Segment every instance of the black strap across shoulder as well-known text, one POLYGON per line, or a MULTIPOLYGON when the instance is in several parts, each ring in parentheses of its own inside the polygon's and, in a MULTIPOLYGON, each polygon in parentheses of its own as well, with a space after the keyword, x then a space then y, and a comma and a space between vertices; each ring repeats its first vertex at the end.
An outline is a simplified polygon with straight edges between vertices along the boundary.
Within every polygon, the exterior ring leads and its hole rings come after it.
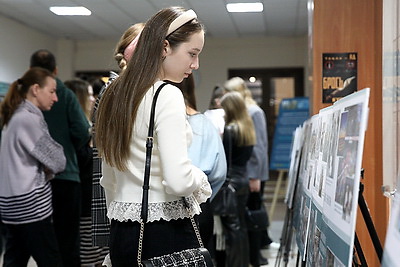
POLYGON ((148 131, 148 136, 146 142, 146 151, 145 168, 144 175, 143 190, 142 201, 141 218, 143 222, 147 222, 148 212, 148 198, 149 184, 150 174, 151 158, 153 145, 154 123, 155 112, 156 102, 161 89, 168 83, 164 83, 160 85, 155 94, 153 98, 151 109, 149 126, 148 131))

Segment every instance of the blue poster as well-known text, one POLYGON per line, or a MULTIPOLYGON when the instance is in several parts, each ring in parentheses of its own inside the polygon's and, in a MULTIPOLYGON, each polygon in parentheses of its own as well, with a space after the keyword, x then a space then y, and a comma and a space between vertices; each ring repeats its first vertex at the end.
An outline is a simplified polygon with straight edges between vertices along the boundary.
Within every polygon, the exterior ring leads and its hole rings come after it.
POLYGON ((299 125, 302 125, 304 121, 309 118, 309 99, 306 97, 297 97, 295 98, 291 98, 283 99, 280 104, 279 113, 276 126, 272 145, 272 149, 270 163, 270 170, 288 170, 290 165, 290 158, 291 148, 293 133, 299 125))

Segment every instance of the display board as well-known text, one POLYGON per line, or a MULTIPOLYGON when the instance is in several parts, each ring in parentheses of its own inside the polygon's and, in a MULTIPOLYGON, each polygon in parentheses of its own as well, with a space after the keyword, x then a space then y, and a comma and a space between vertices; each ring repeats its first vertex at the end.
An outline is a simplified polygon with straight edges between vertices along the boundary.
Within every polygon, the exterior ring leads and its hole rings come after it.
POLYGON ((294 132, 298 126, 302 124, 305 120, 309 118, 309 99, 306 97, 297 97, 295 98, 287 98, 282 100, 280 104, 278 117, 277 122, 275 128, 274 136, 272 145, 272 149, 270 161, 270 170, 289 170, 290 160, 291 146, 294 132))
MULTIPOLYGON (((352 262, 360 178, 363 147, 368 114, 368 105, 370 90, 367 88, 340 99, 328 108, 322 109, 319 113, 303 123, 297 130, 303 133, 295 135, 295 139, 300 138, 302 145, 298 145, 296 139, 292 142, 301 148, 301 159, 298 166, 297 188, 295 194, 293 224, 296 231, 296 242, 303 259, 308 266, 351 266, 352 262)), ((296 153, 292 153, 292 160, 296 160, 296 153)))

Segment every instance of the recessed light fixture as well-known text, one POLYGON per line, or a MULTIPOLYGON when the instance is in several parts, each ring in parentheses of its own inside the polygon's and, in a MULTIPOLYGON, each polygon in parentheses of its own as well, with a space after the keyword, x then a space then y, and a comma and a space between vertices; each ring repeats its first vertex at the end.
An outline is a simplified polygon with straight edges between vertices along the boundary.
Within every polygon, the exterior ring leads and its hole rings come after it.
POLYGON ((88 9, 82 6, 67 7, 65 6, 54 6, 49 8, 50 10, 51 11, 57 15, 72 16, 76 16, 74 15, 81 16, 87 16, 91 15, 91 11, 88 9))
POLYGON ((262 12, 263 10, 263 4, 258 2, 253 2, 255 3, 232 3, 226 4, 226 9, 227 7, 228 12, 262 12))

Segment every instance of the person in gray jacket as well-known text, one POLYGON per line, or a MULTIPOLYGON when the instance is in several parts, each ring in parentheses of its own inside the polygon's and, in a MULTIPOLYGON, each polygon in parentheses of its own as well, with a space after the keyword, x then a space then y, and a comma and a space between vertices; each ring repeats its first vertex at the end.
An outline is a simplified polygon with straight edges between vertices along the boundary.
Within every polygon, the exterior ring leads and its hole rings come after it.
POLYGON ((3 129, 0 150, 0 212, 2 221, 6 228, 6 249, 3 266, 22 267, 27 265, 31 255, 40 267, 61 266, 61 259, 52 221, 52 191, 49 181, 56 174, 64 170, 66 162, 62 146, 55 141, 50 135, 45 121, 41 111, 50 109, 57 100, 56 89, 56 81, 50 72, 41 68, 31 68, 22 78, 12 83, 0 107, 1 125, 3 129))
MULTIPOLYGON (((74 93, 65 86, 62 81, 56 78, 57 86, 57 92, 58 101, 51 110, 43 112, 45 120, 48 125, 50 134, 54 139, 63 146, 64 152, 67 162, 65 170, 56 176, 51 182, 53 194, 53 206, 54 210, 53 217, 56 234, 64 266, 73 267, 80 266, 79 261, 79 225, 80 221, 81 189, 78 163, 76 151, 87 145, 90 140, 89 123, 74 93)), ((57 69, 55 57, 50 51, 42 49, 32 54, 30 62, 30 67, 41 67, 46 69, 55 75, 57 74, 57 69)))

